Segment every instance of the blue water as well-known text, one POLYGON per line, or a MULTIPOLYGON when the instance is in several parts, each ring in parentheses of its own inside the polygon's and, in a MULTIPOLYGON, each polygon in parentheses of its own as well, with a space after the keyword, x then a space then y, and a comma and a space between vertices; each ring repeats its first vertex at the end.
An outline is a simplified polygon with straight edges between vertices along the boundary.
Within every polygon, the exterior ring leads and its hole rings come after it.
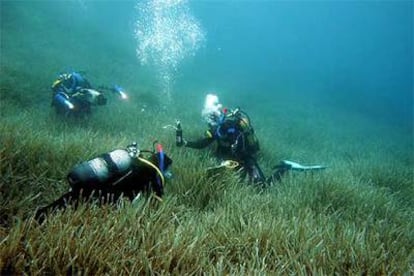
POLYGON ((153 0, 131 1, 1 1, 2 67, 17 66, 28 70, 43 71, 46 78, 68 68, 87 69, 95 79, 105 79, 110 75, 128 85, 137 82, 155 85, 160 93, 168 93, 172 99, 186 98, 190 95, 200 100, 207 91, 216 91, 225 99, 234 103, 248 99, 256 98, 258 102, 271 98, 281 101, 310 101, 314 104, 358 113, 384 121, 411 126, 413 122, 413 15, 414 5, 412 1, 195 1, 174 0, 158 1, 153 0), (45 59, 49 62, 45 71, 45 59))
POLYGON ((234 90, 245 90, 250 93, 275 94, 287 91, 295 97, 316 97, 324 103, 347 109, 352 108, 375 116, 396 118, 412 123, 413 105, 413 1, 267 1, 215 2, 205 1, 192 4, 194 12, 208 33, 206 44, 189 66, 192 72, 200 72, 199 76, 187 73, 188 78, 198 78, 208 86, 219 86, 217 81, 234 83, 239 87, 230 87, 234 90), (205 68, 199 71, 194 68, 205 68))

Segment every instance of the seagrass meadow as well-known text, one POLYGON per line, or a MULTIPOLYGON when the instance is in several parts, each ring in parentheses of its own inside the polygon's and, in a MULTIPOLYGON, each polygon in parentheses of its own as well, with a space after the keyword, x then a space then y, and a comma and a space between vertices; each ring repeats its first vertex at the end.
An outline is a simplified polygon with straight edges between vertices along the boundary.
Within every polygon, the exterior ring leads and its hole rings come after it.
MULTIPOLYGON (((334 70, 327 70, 325 83, 320 75, 304 76, 282 62, 257 64, 245 44, 229 52, 245 58, 226 57, 227 35, 220 38, 222 50, 209 53, 210 43, 219 32, 202 11, 230 9, 231 2, 200 2, 192 8, 206 30, 205 44, 174 70, 176 78, 167 91, 154 71, 137 61, 134 37, 130 35, 130 24, 122 22, 136 2, 126 1, 114 6, 115 2, 61 1, 1 1, 0 128, 0 275, 320 275, 414 275, 414 158, 412 106, 412 70, 399 72, 398 83, 410 83, 408 95, 399 85, 391 98, 379 92, 364 94, 375 82, 354 84, 351 72, 345 77, 334 70), (74 165, 136 141, 141 149, 151 149, 155 139, 163 144, 165 152, 173 159, 172 178, 167 181, 162 203, 149 195, 134 202, 122 199, 112 206, 86 203, 50 214, 43 224, 32 219, 37 208, 47 205, 70 189, 65 177, 74 165), (259 188, 240 180, 236 172, 224 171, 212 177, 205 170, 216 165, 213 146, 202 151, 175 147, 175 130, 164 127, 181 119, 185 139, 201 137, 206 127, 200 116, 204 95, 213 86, 225 106, 238 106, 248 113, 260 142, 259 164, 268 177, 279 160, 289 159, 305 164, 320 164, 328 166, 325 170, 311 173, 291 172, 280 181, 266 188, 259 188), (50 86, 58 73, 68 68, 84 71, 92 85, 119 83, 128 91, 129 101, 122 101, 109 93, 107 106, 94 107, 90 116, 83 118, 65 118, 58 116, 50 106, 51 94, 50 86), (310 79, 325 87, 333 94, 322 94, 310 79)), ((231 23, 251 9, 247 0, 227 18, 229 22, 223 32, 234 30, 233 39, 237 41, 238 35, 231 23)), ((367 14, 375 14, 379 5, 385 5, 391 14, 400 8, 374 2, 358 4, 368 6, 367 14)), ((404 12, 414 5, 406 1, 397 1, 404 12)), ((305 3, 291 9, 311 9, 305 3)), ((259 2, 271 6, 286 2, 259 2)), ((253 38, 260 33, 257 28, 252 28, 253 38)), ((393 82, 395 75, 390 74, 387 83, 393 82)), ((244 32, 245 43, 252 43, 244 32)), ((263 40, 263 52, 269 41, 263 40)), ((300 31, 297 24, 293 31, 300 31)), ((370 64, 368 57, 363 63, 370 64)))

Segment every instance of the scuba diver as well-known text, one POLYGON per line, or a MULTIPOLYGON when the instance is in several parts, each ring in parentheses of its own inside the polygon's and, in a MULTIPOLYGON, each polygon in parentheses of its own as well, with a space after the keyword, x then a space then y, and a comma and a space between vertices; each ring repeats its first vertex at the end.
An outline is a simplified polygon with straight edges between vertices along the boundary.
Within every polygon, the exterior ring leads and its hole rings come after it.
POLYGON ((67 115, 86 115, 90 114, 92 105, 106 105, 107 100, 104 94, 92 88, 92 87, 88 80, 78 72, 72 72, 70 73, 66 73, 60 74, 58 78, 53 83, 51 88, 53 92, 51 105, 53 106, 58 114, 67 115))
POLYGON ((221 164, 211 169, 218 169, 223 167, 240 170, 243 178, 248 175, 250 183, 257 184, 264 186, 279 181, 284 174, 290 170, 296 170, 300 171, 325 169, 321 166, 304 166, 295 162, 285 160, 281 161, 279 165, 275 166, 272 176, 266 179, 257 161, 257 155, 260 149, 259 143, 249 117, 247 114, 238 108, 231 110, 222 107, 217 96, 213 94, 208 94, 205 99, 205 103, 202 112, 202 117, 208 123, 208 128, 203 138, 193 141, 188 141, 183 138, 181 123, 177 120, 176 127, 176 145, 197 149, 201 149, 206 147, 216 141, 217 145, 215 154, 221 164))
POLYGON ((71 205, 76 208, 82 200, 89 200, 98 199, 100 203, 114 203, 123 196, 128 198, 132 201, 143 193, 146 194, 153 194, 156 198, 161 200, 165 184, 165 178, 171 177, 170 168, 172 161, 164 152, 161 144, 156 144, 154 151, 144 150, 139 150, 135 142, 123 149, 117 149, 76 165, 72 169, 67 176, 67 180, 70 186, 70 190, 52 203, 42 208, 38 209, 34 217, 38 222, 42 222, 46 217, 47 214, 57 209, 64 209, 67 205, 71 205))
MULTIPOLYGON (((51 105, 54 107, 57 113, 65 116, 72 115, 78 116, 85 115, 89 115, 91 111, 91 106, 99 106, 106 105, 107 99, 103 92, 93 89, 90 83, 81 73, 75 72, 67 73, 60 74, 58 78, 53 83, 51 88, 53 92, 51 105)), ((99 87, 100 90, 109 90, 119 94, 123 100, 127 98, 126 94, 120 86, 116 85, 112 89, 104 86, 99 87)))

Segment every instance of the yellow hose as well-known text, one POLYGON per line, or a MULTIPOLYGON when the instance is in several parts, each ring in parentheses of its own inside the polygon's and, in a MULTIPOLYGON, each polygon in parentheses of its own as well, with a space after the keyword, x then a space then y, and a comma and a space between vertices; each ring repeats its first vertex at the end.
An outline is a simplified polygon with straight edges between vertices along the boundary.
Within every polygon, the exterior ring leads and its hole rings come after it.
POLYGON ((164 188, 165 181, 164 177, 162 173, 158 167, 149 161, 140 157, 137 157, 138 160, 148 165, 154 169, 155 169, 158 174, 159 175, 161 179, 162 185, 164 188))

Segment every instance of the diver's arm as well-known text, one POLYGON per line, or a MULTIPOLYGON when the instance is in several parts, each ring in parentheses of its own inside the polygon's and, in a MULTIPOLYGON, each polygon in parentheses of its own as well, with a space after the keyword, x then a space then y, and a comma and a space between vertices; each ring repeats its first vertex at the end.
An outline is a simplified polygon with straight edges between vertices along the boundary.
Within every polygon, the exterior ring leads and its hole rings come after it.
POLYGON ((195 141, 188 141, 184 140, 184 146, 190 148, 198 149, 202 149, 206 147, 211 144, 214 140, 212 137, 203 137, 205 138, 201 138, 195 141))

